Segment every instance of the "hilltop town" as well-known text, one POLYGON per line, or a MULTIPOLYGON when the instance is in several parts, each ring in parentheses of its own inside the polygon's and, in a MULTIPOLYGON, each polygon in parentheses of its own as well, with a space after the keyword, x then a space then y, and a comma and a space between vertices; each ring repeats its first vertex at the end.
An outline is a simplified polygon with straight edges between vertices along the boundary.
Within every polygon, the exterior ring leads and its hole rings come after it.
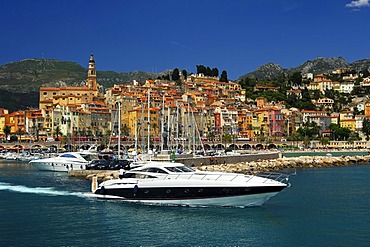
POLYGON ((246 148, 257 147, 252 145, 236 145, 237 142, 266 143, 279 143, 284 146, 306 147, 315 148, 368 148, 370 129, 370 101, 367 96, 370 85, 370 77, 368 72, 359 72, 349 68, 337 68, 329 73, 295 73, 290 77, 289 85, 278 85, 278 80, 266 81, 248 78, 244 78, 237 82, 229 81, 225 70, 218 76, 218 70, 197 65, 197 73, 188 75, 185 71, 173 70, 171 76, 123 84, 118 84, 106 89, 100 86, 93 53, 88 62, 87 78, 84 86, 40 87, 39 108, 12 112, 0 107, 0 137, 2 142, 10 141, 39 141, 56 140, 65 143, 73 141, 94 141, 106 145, 120 136, 122 140, 128 141, 139 140, 144 150, 148 145, 160 149, 158 143, 167 144, 172 148, 191 146, 198 142, 207 142, 207 148, 246 148), (279 100, 279 94, 285 94, 286 100, 279 100))

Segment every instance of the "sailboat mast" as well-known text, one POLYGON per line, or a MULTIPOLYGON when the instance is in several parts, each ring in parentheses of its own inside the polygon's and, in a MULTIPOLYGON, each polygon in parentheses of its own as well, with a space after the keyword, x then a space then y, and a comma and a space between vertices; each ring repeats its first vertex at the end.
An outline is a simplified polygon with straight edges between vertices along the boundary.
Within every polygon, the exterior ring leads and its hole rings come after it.
POLYGON ((147 148, 148 146, 147 152, 149 155, 150 145, 150 87, 148 90, 148 133, 147 148))
POLYGON ((164 101, 164 96, 163 94, 162 104, 161 119, 161 152, 163 152, 164 144, 164 135, 163 137, 164 133, 164 114, 165 108, 164 103, 165 99, 164 101))
POLYGON ((180 127, 179 120, 179 108, 177 104, 176 106, 176 150, 179 150, 179 125, 180 127))
POLYGON ((118 158, 119 160, 121 158, 120 153, 121 149, 120 145, 121 147, 120 143, 121 139, 120 141, 121 137, 121 102, 118 102, 119 109, 118 110, 118 158))

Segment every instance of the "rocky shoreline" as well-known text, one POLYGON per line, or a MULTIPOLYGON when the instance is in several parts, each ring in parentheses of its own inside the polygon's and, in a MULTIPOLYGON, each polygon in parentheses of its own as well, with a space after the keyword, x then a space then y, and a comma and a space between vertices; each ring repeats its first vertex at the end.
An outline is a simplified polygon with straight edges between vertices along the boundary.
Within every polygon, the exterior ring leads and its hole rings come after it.
MULTIPOLYGON (((370 164, 370 154, 365 156, 310 156, 288 157, 266 160, 260 160, 248 162, 241 162, 234 164, 205 165, 193 167, 200 171, 209 171, 228 172, 248 174, 255 174, 263 172, 273 172, 298 168, 313 168, 330 167, 350 165, 370 164)), ((97 176, 99 180, 106 180, 114 178, 118 178, 118 171, 91 171, 79 172, 74 174, 69 174, 70 176, 83 177, 91 180, 92 176, 97 176)))
POLYGON ((301 168, 314 168, 329 167, 350 165, 357 164, 366 164, 370 163, 370 155, 364 156, 340 156, 336 157, 332 156, 308 156, 290 157, 286 157, 268 160, 261 160, 249 162, 242 162, 235 164, 210 165, 197 167, 198 170, 205 171, 212 171, 229 172, 250 174, 254 174, 262 172, 266 172, 279 171, 288 169, 301 168))

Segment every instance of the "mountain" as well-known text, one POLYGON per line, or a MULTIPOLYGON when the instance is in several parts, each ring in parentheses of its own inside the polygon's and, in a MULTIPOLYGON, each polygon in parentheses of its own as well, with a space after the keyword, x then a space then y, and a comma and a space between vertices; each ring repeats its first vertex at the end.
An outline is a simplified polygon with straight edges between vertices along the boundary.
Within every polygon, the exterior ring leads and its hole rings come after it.
POLYGON ((55 60, 43 59, 28 59, 17 62, 6 64, 0 67, 0 89, 6 90, 12 92, 38 92, 40 86, 57 86, 65 84, 72 85, 77 82, 79 83, 86 78, 87 71, 81 66, 72 62, 64 62, 55 60))
MULTIPOLYGON (((63 85, 76 86, 85 84, 85 80, 87 76, 87 69, 76 63, 49 59, 28 59, 17 62, 6 64, 0 67, 0 89, 2 89, 13 92, 28 92, 33 91, 38 92, 40 87, 58 87, 63 85)), ((97 71, 98 82, 105 87, 113 86, 114 84, 131 82, 134 79, 139 80, 145 80, 149 78, 157 78, 160 74, 137 71, 124 73, 125 72, 103 71, 97 71)))
POLYGON ((279 65, 274 63, 268 63, 259 67, 253 72, 247 74, 243 76, 238 79, 239 80, 245 77, 255 78, 260 79, 272 79, 287 75, 287 70, 283 68, 279 65))
POLYGON ((343 57, 339 57, 327 58, 319 57, 314 60, 308 60, 303 64, 297 67, 293 68, 282 68, 280 65, 271 63, 266 64, 259 67, 254 71, 239 77, 238 81, 246 77, 260 79, 272 79, 277 78, 283 75, 286 76, 292 75, 293 73, 298 71, 303 74, 308 73, 318 74, 319 73, 325 73, 330 72, 338 68, 346 68, 350 67, 357 71, 362 71, 366 70, 370 71, 370 59, 365 59, 356 61, 352 63, 348 63, 343 57))
MULTIPOLYGON (((299 71, 303 74, 307 73, 311 73, 316 74, 330 72, 338 68, 346 68, 350 67, 350 65, 343 57, 339 57, 329 58, 318 57, 318 58, 312 61, 307 61, 303 64, 292 70, 295 72, 295 71, 299 71)), ((289 73, 289 68, 288 71, 289 73)))

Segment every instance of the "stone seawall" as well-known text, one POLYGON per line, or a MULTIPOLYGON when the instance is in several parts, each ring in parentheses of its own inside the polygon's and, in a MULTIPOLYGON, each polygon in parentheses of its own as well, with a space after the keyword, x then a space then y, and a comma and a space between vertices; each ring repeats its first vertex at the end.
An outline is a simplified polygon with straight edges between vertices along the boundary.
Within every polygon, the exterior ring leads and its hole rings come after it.
POLYGON ((255 161, 249 162, 242 162, 235 164, 229 164, 215 165, 203 166, 197 167, 198 170, 207 171, 212 171, 233 172, 238 173, 253 174, 263 172, 267 172, 276 171, 294 168, 313 168, 328 167, 349 165, 358 164, 369 164, 370 160, 370 156, 369 155, 365 156, 343 156, 337 157, 315 156, 309 156, 291 157, 287 158, 285 157, 276 159, 255 161))

